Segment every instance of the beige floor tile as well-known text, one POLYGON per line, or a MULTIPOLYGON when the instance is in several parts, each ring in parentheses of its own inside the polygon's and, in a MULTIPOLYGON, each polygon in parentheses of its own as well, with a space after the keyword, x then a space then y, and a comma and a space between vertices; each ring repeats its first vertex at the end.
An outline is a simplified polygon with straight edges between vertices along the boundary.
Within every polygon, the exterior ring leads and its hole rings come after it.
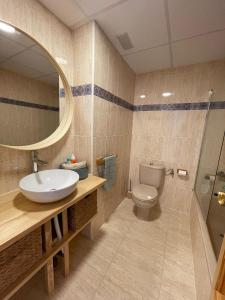
MULTIPOLYGON (((71 283, 75 281, 78 283, 83 281, 83 285, 85 285, 93 289, 96 289, 102 280, 104 276, 104 274, 100 273, 96 267, 91 266, 84 261, 82 261, 78 266, 77 263, 74 267, 73 262, 73 257, 71 257, 70 271, 70 275, 66 281, 69 282, 71 277, 71 283)), ((57 285, 60 286, 60 282, 65 280, 63 276, 63 272, 59 270, 56 273, 55 280, 57 285)), ((59 264, 58 268, 62 268, 60 269, 63 270, 63 265, 61 264, 63 263, 59 264)))
POLYGON ((111 260, 108 259, 107 256, 97 254, 93 251, 91 251, 86 255, 73 257, 73 255, 75 254, 71 253, 71 266, 74 268, 81 266, 87 265, 90 266, 98 271, 99 273, 104 275, 111 263, 111 260))
MULTIPOLYGON (((159 207, 160 211, 161 211, 159 216, 155 221, 155 223, 159 225, 162 228, 167 231, 175 230, 176 231, 187 233, 189 234, 190 232, 190 220, 189 216, 185 215, 185 214, 174 211, 170 209, 166 209, 162 207, 159 207)), ((159 214, 156 209, 156 212, 154 212, 159 214)))
POLYGON ((183 300, 183 296, 182 298, 178 296, 174 296, 169 294, 166 292, 162 290, 161 289, 159 300, 183 300))
MULTIPOLYGON (((59 261, 55 275, 55 291, 53 297, 53 299, 60 300, 71 300, 75 299, 82 300, 86 300, 93 299, 96 290, 103 278, 103 275, 99 273, 96 269, 83 262, 79 263, 81 264, 76 266, 75 270, 71 263, 70 275, 65 279, 63 275, 62 269, 62 265, 59 261)), ((44 274, 42 270, 22 288, 13 298, 13 300, 41 300, 47 300, 52 299, 48 297, 45 290, 44 279, 44 274)))
POLYGON ((186 300, 195 300, 195 285, 194 274, 184 271, 182 267, 169 260, 166 260, 164 264, 164 270, 162 279, 162 283, 161 290, 168 293, 169 294, 174 297, 177 297, 186 300))
POLYGON ((100 283, 103 278, 103 276, 93 268, 86 264, 81 266, 75 270, 72 269, 70 275, 65 279, 62 274, 56 273, 56 289, 54 299, 61 300, 61 299, 70 300, 74 299, 83 300, 89 300, 93 299, 96 290, 100 283))
MULTIPOLYGON (((125 199, 114 212, 107 222, 103 225, 94 241, 89 240, 80 234, 70 243, 71 273, 65 280, 62 274, 61 259, 59 262, 56 273, 56 289, 53 299, 60 300, 92 300, 134 300, 195 300, 195 287, 191 244, 189 224, 189 217, 181 213, 168 209, 156 207, 152 212, 151 221, 145 221, 137 219, 133 212, 133 204, 131 199, 125 199)), ((44 288, 43 272, 40 272, 14 296, 12 300, 49 300, 44 288)))
POLYGON ((191 249, 181 248, 177 248, 176 245, 172 246, 167 244, 165 254, 165 259, 168 260, 172 261, 172 262, 180 267, 186 272, 193 274, 194 274, 194 269, 192 251, 189 250, 191 249))
POLYGON ((132 199, 126 198, 120 203, 120 204, 117 209, 116 211, 122 209, 126 207, 128 208, 132 208, 133 207, 133 203, 132 199))
MULTIPOLYGON (((168 299, 171 300, 196 300, 195 290, 194 289, 178 283, 169 280, 164 284, 162 285, 161 290, 161 295, 163 295, 167 295, 168 299)), ((167 300, 167 298, 162 298, 162 296, 160 296, 161 298, 158 299, 163 300, 167 300)))
POLYGON ((92 241, 81 235, 77 236, 70 244, 71 259, 71 263, 74 267, 82 262, 87 264, 91 266, 95 269, 102 274, 104 274, 108 268, 113 258, 123 239, 123 237, 115 232, 107 228, 107 229, 103 226, 99 232, 95 240, 92 241))
POLYGON ((169 231, 167 234, 167 245, 169 246, 173 246, 177 248, 178 249, 184 249, 192 254, 192 246, 191 241, 190 234, 185 233, 181 233, 178 231, 169 231))
POLYGON ((130 239, 125 239, 113 261, 106 275, 106 279, 111 280, 115 284, 119 286, 124 290, 135 295, 139 294, 146 297, 148 296, 154 299, 158 299, 159 293, 163 268, 163 257, 156 252, 152 251, 139 245, 134 241, 128 240, 130 239))
POLYGON ((136 297, 141 294, 141 296, 145 295, 154 298, 152 299, 157 299, 159 295, 160 285, 160 279, 142 270, 135 268, 125 268, 119 265, 113 263, 110 267, 106 275, 105 279, 111 281, 122 289, 128 293, 132 294, 132 296, 136 297))
POLYGON ((152 273, 150 274, 159 277, 162 275, 162 271, 163 267, 164 257, 158 254, 154 249, 151 251, 148 249, 140 245, 135 241, 131 240, 127 237, 123 242, 116 255, 113 260, 113 263, 124 267, 125 269, 134 268, 140 269, 140 271, 152 273))
POLYGON ((137 294, 136 296, 134 293, 132 294, 124 290, 119 286, 115 284, 110 280, 105 279, 100 285, 98 289, 94 298, 94 300, 143 300, 142 296, 137 294))
POLYGON ((103 226, 103 228, 104 230, 117 233, 119 236, 123 236, 123 237, 128 233, 131 223, 132 222, 128 220, 119 214, 120 213, 115 212, 114 214, 110 216, 110 217, 103 226))
POLYGON ((127 236, 126 239, 134 242, 141 246, 146 248, 150 251, 153 251, 162 256, 164 256, 165 250, 165 245, 161 240, 161 238, 158 239, 152 236, 151 238, 145 233, 131 230, 132 234, 127 236))
POLYGON ((125 200, 121 202, 121 203, 117 209, 115 210, 114 215, 115 215, 125 220, 132 221, 130 222, 136 221, 136 217, 133 211, 134 204, 133 203, 132 199, 125 198, 125 200))
POLYGON ((166 238, 167 235, 166 232, 153 222, 147 222, 136 220, 131 226, 127 238, 128 238, 137 242, 138 244, 151 250, 157 251, 160 255, 164 255, 165 250, 166 238))

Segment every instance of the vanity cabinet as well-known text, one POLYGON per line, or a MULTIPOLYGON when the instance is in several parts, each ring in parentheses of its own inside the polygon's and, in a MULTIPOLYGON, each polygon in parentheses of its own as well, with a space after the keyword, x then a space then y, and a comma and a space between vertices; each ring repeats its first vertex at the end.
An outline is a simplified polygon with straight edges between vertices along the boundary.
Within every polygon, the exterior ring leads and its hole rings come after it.
POLYGON ((61 250, 63 250, 64 272, 65 277, 69 274, 69 242, 92 221, 97 212, 97 190, 106 180, 95 176, 89 176, 88 178, 78 183, 76 191, 64 199, 58 202, 45 204, 35 203, 27 199, 18 191, 5 194, 0 197, 0 299, 8 299, 33 276, 41 269, 44 268, 45 274, 46 289, 50 296, 54 290, 54 276, 53 257, 61 250), (61 214, 61 219, 62 239, 53 242, 52 229, 52 219, 61 214))
POLYGON ((1 252, 0 253, 0 290, 2 294, 11 286, 22 276, 30 269, 31 269, 36 262, 41 258, 43 253, 42 250, 42 239, 41 228, 38 228, 10 246, 1 252))
POLYGON ((88 221, 89 220, 95 216, 97 212, 97 191, 95 191, 74 205, 68 209, 68 213, 69 229, 73 230, 74 232, 78 230, 84 226, 88 221))

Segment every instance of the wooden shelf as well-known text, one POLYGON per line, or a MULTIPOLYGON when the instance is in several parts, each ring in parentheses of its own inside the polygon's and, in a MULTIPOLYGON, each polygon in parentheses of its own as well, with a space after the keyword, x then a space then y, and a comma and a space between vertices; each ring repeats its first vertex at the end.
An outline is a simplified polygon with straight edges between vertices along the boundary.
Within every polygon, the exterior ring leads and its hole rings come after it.
POLYGON ((64 199, 60 201, 53 203, 43 204, 35 203, 25 198, 19 190, 14 191, 3 195, 0 198, 0 251, 6 248, 30 232, 39 227, 54 217, 85 197, 87 195, 91 193, 99 187, 105 183, 105 179, 99 177, 93 176, 89 176, 88 178, 79 182, 76 191, 64 199))
POLYGON ((66 277, 69 273, 69 242, 92 221, 95 216, 91 217, 88 221, 84 219, 85 224, 81 226, 78 230, 74 231, 69 230, 68 225, 68 216, 67 214, 68 208, 72 206, 86 197, 91 194, 94 200, 96 201, 97 197, 96 191, 106 180, 95 176, 89 176, 88 178, 78 183, 76 191, 66 198, 58 202, 47 204, 40 204, 32 202, 24 197, 18 190, 4 195, 0 197, 0 252, 9 247, 26 235, 38 228, 42 226, 43 230, 44 252, 41 258, 27 271, 17 278, 16 282, 13 282, 4 292, 0 293, 0 299, 8 299, 43 267, 45 268, 45 278, 47 291, 50 296, 54 290, 54 278, 53 257, 62 249, 64 253, 64 273, 66 277), (52 237, 51 219, 61 213, 62 213, 62 230, 63 236, 61 240, 53 244, 52 237))
POLYGON ((33 265, 31 269, 21 276, 14 284, 14 286, 11 286, 4 294, 0 294, 0 299, 5 300, 6 300, 13 296, 13 294, 17 291, 27 282, 39 271, 45 266, 48 260, 52 258, 68 243, 77 235, 93 220, 95 216, 91 219, 84 225, 78 230, 76 232, 70 231, 62 238, 62 240, 54 244, 54 246, 49 251, 45 253, 39 261, 33 265))

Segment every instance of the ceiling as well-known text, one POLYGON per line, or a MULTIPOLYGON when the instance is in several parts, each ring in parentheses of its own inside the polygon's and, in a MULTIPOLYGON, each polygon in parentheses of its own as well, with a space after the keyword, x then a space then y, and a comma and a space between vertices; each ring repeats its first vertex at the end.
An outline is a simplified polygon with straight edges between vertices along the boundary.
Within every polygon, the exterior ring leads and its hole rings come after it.
POLYGON ((0 30, 0 69, 11 71, 26 77, 36 79, 50 85, 54 86, 58 86, 58 75, 55 68, 52 65, 48 59, 45 52, 41 47, 34 43, 35 42, 25 35, 17 31, 13 33, 7 33, 0 30))
POLYGON ((163 69, 225 58, 225 0, 119 0, 39 0, 44 5, 68 26, 73 29, 90 20, 95 20, 99 25, 133 70, 137 73, 144 73, 150 71, 163 69), (128 32, 133 48, 128 50, 124 50, 118 40, 117 36, 128 32))

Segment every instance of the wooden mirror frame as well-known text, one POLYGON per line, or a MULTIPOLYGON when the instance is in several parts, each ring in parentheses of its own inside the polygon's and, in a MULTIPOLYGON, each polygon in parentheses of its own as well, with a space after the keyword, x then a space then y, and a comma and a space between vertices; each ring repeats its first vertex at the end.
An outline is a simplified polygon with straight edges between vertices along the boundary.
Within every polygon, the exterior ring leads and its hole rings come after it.
POLYGON ((71 89, 64 73, 58 63, 45 47, 33 37, 29 34, 23 30, 12 24, 7 21, 0 19, 0 21, 5 23, 13 27, 18 31, 27 36, 32 40, 40 47, 45 51, 50 63, 54 66, 59 75, 62 82, 65 94, 65 106, 63 115, 59 125, 55 131, 51 135, 45 139, 39 142, 33 144, 21 146, 15 146, 0 144, 0 146, 13 149, 20 150, 31 151, 46 148, 54 144, 60 140, 66 134, 69 129, 72 122, 73 114, 73 105, 72 98, 71 89))

